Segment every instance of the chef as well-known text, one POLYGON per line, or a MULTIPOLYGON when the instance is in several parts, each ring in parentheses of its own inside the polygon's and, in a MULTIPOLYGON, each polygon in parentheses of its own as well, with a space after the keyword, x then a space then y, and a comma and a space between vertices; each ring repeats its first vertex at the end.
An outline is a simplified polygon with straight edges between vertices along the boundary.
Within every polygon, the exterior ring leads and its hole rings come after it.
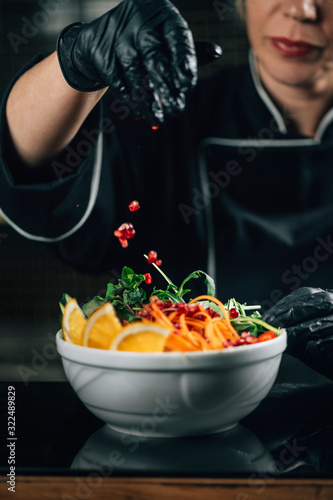
POLYGON ((73 23, 60 33, 55 52, 47 56, 37 55, 12 81, 2 99, 1 122, 0 209, 5 220, 24 236, 50 245, 61 258, 79 270, 98 272, 129 265, 139 272, 146 270, 143 254, 156 249, 166 272, 178 283, 194 269, 204 269, 216 280, 218 296, 224 299, 234 295, 241 302, 260 302, 266 311, 292 293, 292 298, 304 287, 331 288, 333 280, 333 12, 331 0, 244 0, 237 5, 246 23, 250 47, 248 65, 226 68, 213 78, 197 82, 198 51, 186 22, 168 0, 123 0, 119 5, 91 23, 73 23), (113 233, 124 222, 133 223, 136 233, 125 250, 113 233), (139 199, 141 209, 130 214, 127 204, 139 199))

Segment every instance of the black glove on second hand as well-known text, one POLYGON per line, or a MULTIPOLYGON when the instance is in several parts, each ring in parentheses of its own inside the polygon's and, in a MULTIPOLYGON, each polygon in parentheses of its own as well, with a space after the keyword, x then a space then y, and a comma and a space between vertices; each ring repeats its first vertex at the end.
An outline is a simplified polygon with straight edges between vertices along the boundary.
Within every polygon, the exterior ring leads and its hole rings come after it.
POLYGON ((185 93, 195 85, 197 80, 197 59, 192 35, 185 21, 174 6, 167 0, 123 0, 119 5, 99 18, 88 24, 80 23, 73 24, 64 29, 58 38, 57 48, 59 61, 64 76, 68 84, 76 90, 85 91, 95 91, 109 86, 115 97, 125 102, 131 101, 135 103, 134 114, 145 118, 152 124, 156 125, 164 120, 164 112, 171 115, 181 112, 185 105, 185 93), (145 97, 142 99, 143 89, 145 97))
POLYGON ((279 301, 262 315, 262 319, 273 326, 286 328, 287 334, 287 347, 286 352, 302 361, 310 367, 333 380, 333 291, 329 290, 324 290, 320 288, 303 287, 294 291, 279 301))

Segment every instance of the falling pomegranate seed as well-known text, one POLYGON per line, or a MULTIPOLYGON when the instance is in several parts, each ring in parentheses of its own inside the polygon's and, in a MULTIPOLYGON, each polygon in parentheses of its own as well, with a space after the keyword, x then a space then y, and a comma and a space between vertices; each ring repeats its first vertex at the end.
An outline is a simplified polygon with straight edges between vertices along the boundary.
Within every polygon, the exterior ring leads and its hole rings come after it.
POLYGON ((159 127, 157 126, 152 126, 151 129, 154 130, 158 130, 159 127))
POLYGON ((118 238, 119 241, 123 248, 127 248, 128 246, 128 240, 125 238, 118 238))
POLYGON ((117 237, 123 248, 125 248, 129 245, 127 240, 133 238, 135 235, 135 231, 133 225, 130 223, 123 223, 115 232, 114 230, 114 235, 117 237))
POLYGON ((161 259, 157 259, 155 262, 155 263, 159 268, 162 264, 162 260, 161 259))
POLYGON ((145 283, 149 285, 150 284, 152 283, 152 278, 150 273, 145 273, 144 275, 145 279, 145 283))
POLYGON ((137 200, 133 200, 128 206, 129 210, 132 212, 136 211, 136 210, 140 209, 140 206, 138 201, 137 200))
POLYGON ((157 258, 157 252, 155 251, 150 251, 148 254, 148 259, 147 259, 149 264, 152 264, 156 262, 157 258))
POLYGON ((231 308, 229 311, 229 317, 233 319, 238 317, 239 315, 238 310, 237 312, 236 308, 231 308))

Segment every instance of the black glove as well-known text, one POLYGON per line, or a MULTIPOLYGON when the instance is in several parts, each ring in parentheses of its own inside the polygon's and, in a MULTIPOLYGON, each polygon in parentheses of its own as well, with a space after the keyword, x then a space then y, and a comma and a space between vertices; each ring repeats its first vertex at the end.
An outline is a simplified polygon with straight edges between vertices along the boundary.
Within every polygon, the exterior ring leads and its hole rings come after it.
POLYGON ((263 314, 262 319, 273 326, 286 328, 287 332, 287 347, 286 352, 291 355, 298 358, 310 367, 333 380, 333 291, 318 288, 302 287, 291 293, 279 301, 271 308, 263 314))
MULTIPOLYGON (((174 6, 167 0, 123 0, 118 6, 89 24, 79 23, 73 24, 64 29, 58 38, 57 47, 59 62, 64 76, 68 84, 78 91, 95 91, 109 86, 115 97, 126 103, 131 103, 130 109, 134 115, 145 118, 153 125, 163 121, 165 112, 172 115, 182 111, 185 105, 185 93, 195 85, 197 80, 197 61, 195 47, 191 33, 185 21, 174 6)), ((221 54, 221 48, 207 43, 199 48, 199 59, 210 57, 212 60, 221 54)))

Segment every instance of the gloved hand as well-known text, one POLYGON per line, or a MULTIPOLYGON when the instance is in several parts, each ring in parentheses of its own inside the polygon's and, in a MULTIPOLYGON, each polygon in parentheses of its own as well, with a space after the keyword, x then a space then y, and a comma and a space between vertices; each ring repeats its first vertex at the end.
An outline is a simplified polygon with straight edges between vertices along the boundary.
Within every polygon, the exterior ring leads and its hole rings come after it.
POLYGON ((271 308, 262 315, 262 319, 273 326, 286 328, 287 332, 287 347, 286 352, 291 355, 298 358, 310 367, 333 380, 333 291, 319 288, 303 287, 294 291, 279 301, 271 308))
MULTIPOLYGON (((192 35, 185 21, 174 6, 167 0, 123 0, 119 5, 91 23, 75 23, 64 29, 58 38, 57 47, 59 62, 64 76, 68 84, 77 90, 84 91, 94 91, 109 86, 115 97, 126 103, 131 102, 130 110, 137 116, 146 118, 151 125, 157 125, 164 120, 164 112, 173 115, 183 110, 185 103, 185 93, 195 85, 197 80, 197 59, 192 35)), ((207 43, 200 54, 211 52, 212 60, 222 53, 220 48, 207 43)))

